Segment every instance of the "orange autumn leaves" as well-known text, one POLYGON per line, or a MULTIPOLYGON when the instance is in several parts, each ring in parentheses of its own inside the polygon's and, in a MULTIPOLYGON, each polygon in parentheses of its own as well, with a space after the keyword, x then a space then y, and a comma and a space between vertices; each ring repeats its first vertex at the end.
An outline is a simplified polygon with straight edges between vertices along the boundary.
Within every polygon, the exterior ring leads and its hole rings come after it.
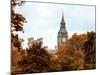
POLYGON ((21 32, 24 31, 23 28, 24 24, 26 21, 25 16, 24 18, 23 14, 17 13, 15 11, 16 6, 20 6, 21 5, 20 3, 22 2, 16 2, 16 0, 11 0, 12 2, 12 8, 15 8, 11 10, 11 45, 12 57, 11 70, 12 74, 25 73, 33 73, 48 72, 63 71, 80 70, 91 69, 95 69, 96 67, 96 33, 94 32, 93 31, 81 34, 74 33, 71 38, 69 38, 67 43, 66 46, 61 46, 55 54, 50 54, 46 48, 42 46, 42 42, 41 42, 38 44, 33 43, 32 48, 30 48, 22 49, 21 44, 22 46, 23 37, 21 40, 19 37, 17 33, 17 32, 21 32), (15 33, 15 34, 13 33, 14 31, 15 33))

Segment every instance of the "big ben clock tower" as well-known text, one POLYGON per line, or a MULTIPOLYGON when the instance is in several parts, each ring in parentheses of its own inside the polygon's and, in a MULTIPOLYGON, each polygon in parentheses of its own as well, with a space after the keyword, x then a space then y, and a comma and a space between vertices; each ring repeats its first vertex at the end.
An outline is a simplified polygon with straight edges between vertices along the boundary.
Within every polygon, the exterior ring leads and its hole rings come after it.
POLYGON ((66 46, 68 39, 68 33, 66 29, 64 18, 64 15, 62 13, 62 18, 60 24, 60 29, 58 33, 57 38, 58 50, 61 46, 62 47, 66 46))

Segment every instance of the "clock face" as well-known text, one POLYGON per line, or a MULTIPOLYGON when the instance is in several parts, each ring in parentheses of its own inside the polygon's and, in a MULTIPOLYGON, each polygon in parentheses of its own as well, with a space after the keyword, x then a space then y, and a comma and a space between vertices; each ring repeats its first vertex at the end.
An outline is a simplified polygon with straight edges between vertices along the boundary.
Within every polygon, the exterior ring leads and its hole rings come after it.
POLYGON ((62 42, 66 42, 66 38, 62 38, 62 42))

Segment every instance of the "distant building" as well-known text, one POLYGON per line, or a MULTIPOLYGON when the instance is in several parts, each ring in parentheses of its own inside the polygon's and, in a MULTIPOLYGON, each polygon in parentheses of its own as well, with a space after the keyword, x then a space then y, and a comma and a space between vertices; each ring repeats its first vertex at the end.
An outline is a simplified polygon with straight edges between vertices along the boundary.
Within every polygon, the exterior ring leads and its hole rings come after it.
POLYGON ((28 39, 28 44, 29 48, 32 48, 32 45, 35 44, 43 43, 43 38, 39 38, 36 40, 35 41, 33 37, 32 37, 28 39))
POLYGON ((34 40, 34 38, 32 37, 30 38, 28 38, 28 44, 29 48, 31 48, 33 44, 34 40))
POLYGON ((58 33, 57 38, 58 49, 60 50, 60 49, 65 47, 68 41, 68 33, 66 29, 64 18, 63 12, 62 14, 62 18, 60 24, 60 29, 58 33))
POLYGON ((57 52, 57 50, 50 50, 52 49, 48 50, 48 53, 52 54, 56 54, 57 52))
POLYGON ((39 42, 43 43, 43 38, 38 38, 36 41, 36 43, 41 43, 39 42))

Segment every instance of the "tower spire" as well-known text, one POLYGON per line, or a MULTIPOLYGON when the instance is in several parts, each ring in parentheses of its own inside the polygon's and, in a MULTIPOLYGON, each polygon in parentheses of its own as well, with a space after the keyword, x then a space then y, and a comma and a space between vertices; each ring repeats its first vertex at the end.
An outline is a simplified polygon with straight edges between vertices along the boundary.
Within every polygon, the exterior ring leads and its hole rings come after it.
POLYGON ((65 24, 64 17, 63 11, 62 14, 61 24, 65 24))
POLYGON ((62 11, 62 21, 64 21, 64 15, 62 11))
POLYGON ((64 15, 62 11, 62 18, 60 24, 60 29, 64 28, 65 29, 67 28, 65 26, 64 15))

